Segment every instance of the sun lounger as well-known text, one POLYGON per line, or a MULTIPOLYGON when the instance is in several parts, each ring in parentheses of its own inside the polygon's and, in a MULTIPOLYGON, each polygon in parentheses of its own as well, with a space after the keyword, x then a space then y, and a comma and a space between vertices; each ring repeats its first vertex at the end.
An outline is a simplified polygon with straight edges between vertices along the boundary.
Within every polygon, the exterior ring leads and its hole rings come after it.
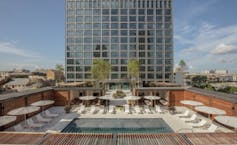
POLYGON ((84 112, 85 110, 85 106, 83 104, 77 112, 80 114, 84 112))
POLYGON ((96 109, 96 108, 93 104, 91 107, 90 113, 93 114, 95 113, 96 109))
POLYGON ((76 112, 80 109, 79 105, 78 107, 73 108, 71 112, 76 112))
POLYGON ((198 115, 194 114, 189 118, 180 118, 183 120, 187 122, 193 121, 198 118, 197 117, 197 116, 198 115))
POLYGON ((141 110, 142 109, 138 106, 135 106, 134 108, 135 112, 139 114, 142 113, 141 110))
POLYGON ((99 113, 102 114, 106 113, 105 112, 105 107, 100 107, 99 113))
POLYGON ((186 110, 185 112, 181 114, 177 114, 178 117, 188 117, 189 113, 189 110, 186 110))
POLYGON ((30 118, 26 120, 27 123, 29 127, 34 128, 39 128, 43 126, 45 124, 40 123, 36 123, 30 118))
POLYGON ((152 113, 148 106, 144 106, 146 107, 144 108, 146 113, 151 114, 152 113))
POLYGON ((210 127, 205 130, 206 129, 199 129, 195 131, 197 132, 212 132, 212 133, 216 131, 218 127, 216 125, 212 124, 211 123, 210 127))
POLYGON ((114 113, 114 107, 115 106, 111 105, 109 107, 109 113, 112 113, 110 114, 114 113))
POLYGON ((163 113, 163 112, 160 107, 161 106, 156 105, 155 108, 157 113, 163 113))
POLYGON ((52 120, 48 118, 43 118, 39 113, 37 116, 36 114, 36 119, 40 122, 50 122, 52 120))
POLYGON ((125 105, 125 113, 129 114, 130 112, 130 110, 129 105, 125 105))
POLYGON ((208 122, 206 120, 202 119, 200 122, 196 123, 190 123, 190 125, 194 128, 204 127, 203 126, 208 122))
POLYGON ((51 111, 45 110, 45 114, 49 117, 57 117, 59 115, 57 114, 53 114, 49 112, 51 111))

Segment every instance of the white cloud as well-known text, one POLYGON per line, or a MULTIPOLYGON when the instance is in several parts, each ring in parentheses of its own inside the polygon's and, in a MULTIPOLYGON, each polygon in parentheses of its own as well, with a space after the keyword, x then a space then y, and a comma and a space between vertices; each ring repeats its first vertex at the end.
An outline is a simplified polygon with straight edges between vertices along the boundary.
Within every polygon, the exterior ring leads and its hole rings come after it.
POLYGON ((219 44, 216 48, 211 51, 211 53, 216 54, 230 54, 237 53, 237 47, 233 45, 219 44))
POLYGON ((0 53, 2 53, 14 55, 23 57, 32 58, 38 57, 40 56, 36 53, 29 51, 25 49, 18 48, 15 44, 14 42, 0 42, 0 53))

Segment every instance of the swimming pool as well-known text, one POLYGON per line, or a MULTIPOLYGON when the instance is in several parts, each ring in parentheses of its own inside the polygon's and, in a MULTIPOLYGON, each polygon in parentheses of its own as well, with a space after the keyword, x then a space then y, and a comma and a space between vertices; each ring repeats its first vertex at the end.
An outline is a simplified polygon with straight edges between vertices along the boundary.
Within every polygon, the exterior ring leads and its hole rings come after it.
POLYGON ((64 128, 62 132, 71 133, 166 133, 173 132, 173 131, 165 121, 161 118, 143 118, 139 119, 127 118, 118 118, 120 119, 112 118, 77 118, 72 121, 68 126, 64 128))

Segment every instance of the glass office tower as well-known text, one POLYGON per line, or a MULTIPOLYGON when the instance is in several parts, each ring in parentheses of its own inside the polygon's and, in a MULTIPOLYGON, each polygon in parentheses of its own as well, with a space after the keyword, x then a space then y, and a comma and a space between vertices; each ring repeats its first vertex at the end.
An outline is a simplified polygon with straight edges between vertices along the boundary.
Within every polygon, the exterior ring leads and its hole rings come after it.
POLYGON ((90 70, 94 59, 103 59, 108 61, 112 66, 112 70, 110 78, 108 81, 111 85, 120 85, 125 88, 128 85, 129 81, 128 77, 127 64, 130 59, 138 59, 141 65, 140 70, 140 82, 144 83, 155 82, 168 82, 172 81, 173 76, 173 39, 172 0, 66 0, 66 62, 65 69, 67 82, 91 81, 91 77, 90 70))

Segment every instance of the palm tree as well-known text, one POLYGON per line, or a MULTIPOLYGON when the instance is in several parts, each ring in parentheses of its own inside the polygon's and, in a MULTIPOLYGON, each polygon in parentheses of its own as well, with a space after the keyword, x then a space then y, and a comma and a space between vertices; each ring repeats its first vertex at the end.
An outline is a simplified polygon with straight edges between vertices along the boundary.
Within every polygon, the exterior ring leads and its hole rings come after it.
POLYGON ((96 86, 98 86, 101 81, 102 84, 104 89, 105 80, 108 79, 111 71, 111 64, 110 64, 106 61, 102 59, 97 59, 93 61, 93 64, 91 70, 92 76, 94 80, 95 78, 96 82, 96 86))
POLYGON ((56 64, 55 69, 59 71, 62 71, 63 73, 64 69, 62 64, 56 64))
POLYGON ((140 69, 140 64, 138 60, 130 60, 128 63, 128 72, 131 79, 132 88, 134 88, 136 85, 137 80, 139 79, 140 69))

